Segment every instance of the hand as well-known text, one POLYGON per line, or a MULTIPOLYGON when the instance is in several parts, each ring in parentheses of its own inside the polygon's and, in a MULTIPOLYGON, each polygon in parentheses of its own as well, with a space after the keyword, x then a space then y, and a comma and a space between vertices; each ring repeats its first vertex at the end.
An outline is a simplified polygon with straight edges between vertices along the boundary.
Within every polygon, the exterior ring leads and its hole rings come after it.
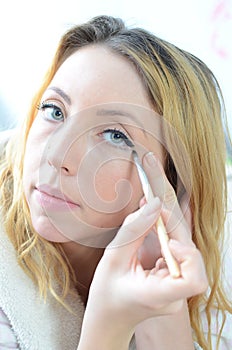
MULTIPOLYGON (((173 312, 180 306, 182 300, 199 293, 203 292, 207 287, 207 279, 203 262, 200 252, 196 248, 191 239, 191 232, 184 218, 175 196, 174 191, 163 173, 162 178, 155 176, 152 185, 153 189, 157 183, 162 181, 165 192, 165 205, 161 208, 160 202, 157 198, 145 205, 137 211, 127 217, 116 237, 106 249, 104 254, 98 266, 91 286, 89 300, 91 301, 93 297, 104 296, 104 303, 103 307, 108 304, 110 311, 114 305, 116 314, 124 313, 127 318, 131 317, 136 322, 140 322, 146 318, 162 314, 173 312), (161 214, 171 238, 169 245, 172 253, 179 263, 181 271, 181 278, 175 279, 171 278, 162 258, 155 261, 149 270, 144 269, 138 257, 138 253, 160 214, 161 214)), ((154 174, 155 175, 160 174, 160 169, 155 161, 152 165, 146 164, 148 175, 154 174)))
MULTIPOLYGON (((168 201, 172 197, 165 192, 166 200, 165 205, 161 206, 161 201, 156 197, 126 218, 117 235, 106 249, 98 265, 91 285, 88 302, 84 319, 84 329, 91 333, 91 329, 106 330, 109 337, 115 339, 119 337, 129 340, 134 331, 135 326, 148 318, 175 313, 183 307, 184 299, 203 292, 207 289, 207 279, 202 256, 191 240, 191 233, 180 209, 174 196, 168 201), (171 277, 163 259, 159 257, 149 269, 145 269, 138 257, 139 252, 147 236, 152 230, 160 214, 169 232, 171 227, 169 247, 172 253, 178 262, 181 272, 181 277, 176 279, 171 277)), ((170 189, 170 184, 165 179, 165 189, 173 195, 174 191, 170 189)), ((148 172, 152 173, 158 165, 154 162, 148 172)))
MULTIPOLYGON (((189 242, 191 245, 192 234, 191 236, 192 224, 192 216, 189 204, 189 199, 185 192, 180 201, 180 206, 178 203, 174 190, 169 182, 163 169, 161 165, 158 160, 154 159, 152 155, 148 154, 144 158, 143 166, 149 179, 150 184, 154 194, 154 196, 158 196, 162 201, 163 209, 169 209, 170 214, 175 215, 174 221, 176 226, 177 218, 181 221, 186 224, 186 230, 180 238, 182 242, 189 242), (152 164, 151 166, 149 162, 148 157, 152 164)), ((144 240, 143 245, 139 248, 138 255, 140 261, 142 265, 145 269, 151 269, 159 258, 162 257, 162 254, 159 241, 156 233, 152 229, 151 231, 144 240)), ((146 202, 145 197, 143 197, 140 202, 140 209, 146 202)), ((177 238, 180 232, 176 230, 177 237, 169 232, 170 237, 177 238)))

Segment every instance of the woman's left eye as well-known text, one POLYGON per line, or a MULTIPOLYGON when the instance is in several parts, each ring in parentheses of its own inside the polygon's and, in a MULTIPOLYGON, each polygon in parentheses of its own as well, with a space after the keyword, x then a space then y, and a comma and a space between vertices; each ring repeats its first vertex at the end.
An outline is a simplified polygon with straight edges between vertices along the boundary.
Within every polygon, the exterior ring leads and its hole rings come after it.
POLYGON ((108 130, 104 130, 102 134, 104 139, 108 142, 116 146, 118 146, 122 147, 126 145, 130 147, 132 147, 134 146, 132 142, 128 137, 128 136, 121 131, 116 129, 106 129, 108 130))
POLYGON ((37 108, 41 111, 43 111, 43 117, 47 120, 57 122, 63 121, 64 119, 64 115, 60 107, 59 107, 53 103, 46 103, 44 102, 37 108))

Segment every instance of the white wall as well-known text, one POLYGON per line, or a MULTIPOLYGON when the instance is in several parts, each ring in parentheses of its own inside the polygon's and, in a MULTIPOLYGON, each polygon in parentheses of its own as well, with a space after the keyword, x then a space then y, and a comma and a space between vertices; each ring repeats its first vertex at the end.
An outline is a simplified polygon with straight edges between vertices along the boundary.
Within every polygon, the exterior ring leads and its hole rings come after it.
POLYGON ((63 1, 47 0, 32 1, 28 0, 3 1, 0 6, 0 43, 1 47, 0 66, 0 108, 8 110, 10 115, 20 117, 25 115, 31 99, 49 63, 60 36, 66 28, 75 23, 81 22, 100 14, 108 14, 122 17, 130 25, 143 26, 156 34, 193 53, 206 62, 216 75, 222 87, 226 101, 230 128, 232 131, 232 100, 231 96, 232 70, 232 0, 152 0, 97 0, 67 0, 63 1))

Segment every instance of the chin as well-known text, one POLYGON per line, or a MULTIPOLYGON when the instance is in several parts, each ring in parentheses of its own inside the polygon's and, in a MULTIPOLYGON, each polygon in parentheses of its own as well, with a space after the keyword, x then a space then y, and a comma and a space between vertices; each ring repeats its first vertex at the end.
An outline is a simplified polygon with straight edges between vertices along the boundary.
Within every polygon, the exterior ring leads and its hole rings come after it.
POLYGON ((61 233, 46 217, 44 218, 38 218, 36 219, 32 217, 32 223, 34 228, 39 235, 40 236, 46 240, 51 242, 62 243, 68 242, 71 240, 70 239, 61 233))

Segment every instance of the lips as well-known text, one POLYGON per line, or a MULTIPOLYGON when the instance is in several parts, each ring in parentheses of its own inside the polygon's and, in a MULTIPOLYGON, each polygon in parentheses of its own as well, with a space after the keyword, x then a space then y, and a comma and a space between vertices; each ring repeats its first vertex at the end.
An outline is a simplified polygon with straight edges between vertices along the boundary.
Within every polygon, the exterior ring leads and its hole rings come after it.
POLYGON ((46 209, 59 210, 65 210, 74 209, 80 206, 78 204, 74 202, 58 189, 52 187, 48 185, 40 185, 35 187, 35 194, 38 201, 41 206, 46 209))

